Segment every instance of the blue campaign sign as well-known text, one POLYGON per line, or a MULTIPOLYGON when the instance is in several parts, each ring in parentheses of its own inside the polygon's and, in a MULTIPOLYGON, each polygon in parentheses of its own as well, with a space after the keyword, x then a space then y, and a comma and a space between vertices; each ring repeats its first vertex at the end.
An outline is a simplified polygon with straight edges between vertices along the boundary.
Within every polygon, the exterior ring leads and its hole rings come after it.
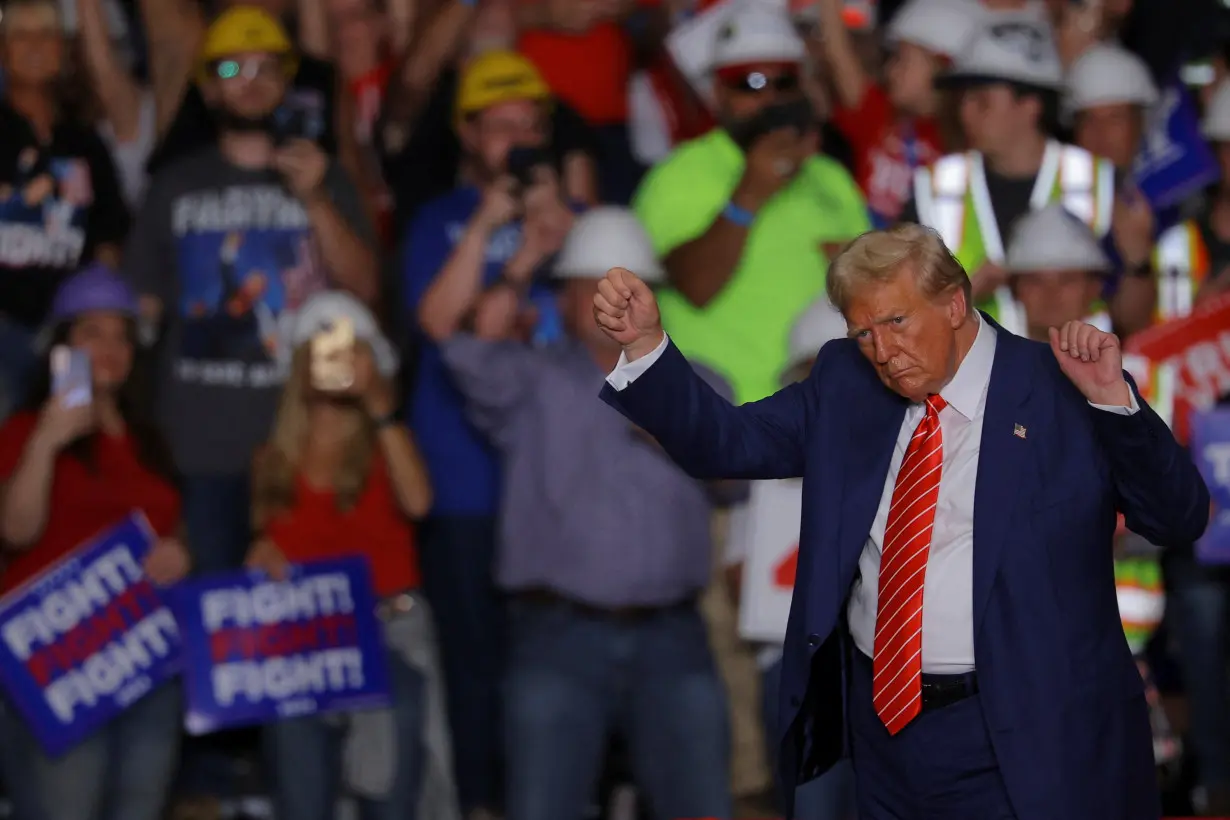
MULTIPOLYGON (((1162 91, 1161 100, 1151 114, 1144 137, 1141 152, 1136 162, 1133 174, 1136 184, 1157 212, 1167 212, 1218 179, 1220 175, 1218 162, 1201 133, 1200 122, 1194 99, 1181 81, 1176 80, 1162 91)), ((1158 231, 1163 230, 1170 225, 1159 224, 1158 231)))
POLYGON ((192 734, 205 734, 225 727, 266 723, 287 717, 387 705, 389 688, 386 651, 366 560, 356 557, 303 563, 294 567, 289 579, 278 582, 257 571, 222 573, 177 585, 170 598, 184 641, 185 728, 192 734))
POLYGON ((1222 409, 1193 414, 1191 418, 1191 448, 1198 467, 1209 489, 1213 503, 1213 511, 1207 531, 1197 544, 1197 554, 1201 561, 1209 563, 1230 563, 1230 409, 1222 409))
POLYGON ((0 600, 0 683, 49 756, 61 755, 179 671, 180 639, 174 618, 161 594, 145 576, 141 564, 156 538, 142 514, 134 514, 115 527, 105 531, 0 600))

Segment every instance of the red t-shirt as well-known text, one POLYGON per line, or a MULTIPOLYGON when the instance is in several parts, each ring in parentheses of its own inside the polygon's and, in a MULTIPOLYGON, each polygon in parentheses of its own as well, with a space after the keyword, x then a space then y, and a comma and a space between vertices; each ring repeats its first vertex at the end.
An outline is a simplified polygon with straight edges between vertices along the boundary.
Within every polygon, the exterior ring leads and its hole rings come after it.
MULTIPOLYGON (((592 126, 626 123, 628 112, 628 87, 632 69, 632 44, 622 25, 616 22, 605 22, 580 35, 534 30, 521 33, 516 49, 534 63, 555 95, 577 111, 592 126)), ((655 7, 661 0, 637 0, 638 7, 655 7)))
POLYGON ((377 456, 373 458, 367 483, 353 507, 345 512, 338 508, 334 491, 315 488, 301 477, 297 481, 295 507, 273 516, 264 533, 276 543, 288 560, 295 562, 341 557, 361 554, 369 559, 376 596, 385 597, 417 588, 421 583, 412 527, 399 510, 384 461, 377 456))
POLYGON ((834 122, 851 144, 855 158, 855 176, 873 214, 885 223, 895 222, 911 195, 914 169, 934 163, 943 153, 937 124, 931 118, 902 119, 897 116, 884 90, 878 86, 870 86, 859 105, 852 109, 838 107, 834 115, 834 122))
MULTIPOLYGON (((9 563, 0 579, 0 591, 7 592, 38 573, 101 531, 115 525, 136 509, 143 512, 156 533, 164 538, 175 535, 179 527, 181 507, 178 491, 167 481, 153 473, 138 461, 134 440, 128 435, 109 436, 99 432, 96 436, 96 472, 74 457, 61 452, 55 460, 46 528, 40 539, 28 550, 10 553, 9 563)), ((17 467, 38 420, 35 413, 20 413, 9 418, 0 429, 0 480, 8 481, 17 467)))

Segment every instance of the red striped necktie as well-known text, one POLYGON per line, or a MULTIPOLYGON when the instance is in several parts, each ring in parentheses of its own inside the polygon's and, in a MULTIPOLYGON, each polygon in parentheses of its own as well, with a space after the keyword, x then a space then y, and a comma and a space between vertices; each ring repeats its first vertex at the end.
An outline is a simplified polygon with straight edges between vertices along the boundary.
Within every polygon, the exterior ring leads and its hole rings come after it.
POLYGON ((924 583, 942 471, 943 451, 939 414, 947 404, 940 395, 931 395, 926 402, 926 412, 912 436, 895 482, 883 542, 879 580, 873 666, 873 702, 876 712, 891 735, 896 735, 921 711, 921 673, 922 617, 924 583))

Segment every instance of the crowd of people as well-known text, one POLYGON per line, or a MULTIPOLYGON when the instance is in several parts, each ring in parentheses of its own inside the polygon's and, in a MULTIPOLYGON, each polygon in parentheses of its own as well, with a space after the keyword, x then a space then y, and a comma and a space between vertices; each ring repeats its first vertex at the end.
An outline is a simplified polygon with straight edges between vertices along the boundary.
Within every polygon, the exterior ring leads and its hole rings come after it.
MULTIPOLYGON (((61 757, 47 756, 4 696, 0 698, 0 777, 17 820, 245 816, 324 820, 348 800, 367 818, 570 820, 602 814, 627 782, 643 817, 729 817, 780 810, 768 773, 777 753, 781 643, 746 642, 736 634, 748 538, 735 538, 751 489, 746 482, 696 483, 665 457, 653 439, 597 399, 621 352, 593 321, 593 297, 608 268, 623 266, 654 286, 669 337, 717 391, 735 404, 756 401, 805 376, 819 348, 847 330, 824 294, 829 260, 867 230, 915 221, 938 233, 969 274, 975 304, 1004 329, 1034 339, 1079 318, 1127 338, 1230 290, 1230 32, 1219 4, 1152 0, 221 0, 6 0, 0 23, 0 587, 12 591, 136 508, 158 533, 144 570, 158 585, 247 566, 281 579, 296 562, 358 554, 370 561, 391 673, 390 737, 356 714, 283 719, 252 732, 183 737, 181 689, 166 685, 61 757), (1140 170, 1166 151, 1167 117, 1195 105, 1211 166, 1179 202, 1151 199, 1140 170), (92 400, 68 403, 52 384, 53 356, 63 345, 89 353, 92 400), (351 376, 334 386, 313 360, 314 339, 342 323, 354 335, 351 376)), ((1152 688, 1158 765, 1184 811, 1230 813, 1230 689, 1226 634, 1230 581, 1185 544, 1150 545, 1125 532, 1117 572, 1134 589, 1124 631, 1152 688)), ((853 817, 852 773, 841 765, 799 788, 793 806, 803 820, 853 817)), ((1168 419, 1164 373, 1145 363, 1133 372, 1145 398, 1168 419)))

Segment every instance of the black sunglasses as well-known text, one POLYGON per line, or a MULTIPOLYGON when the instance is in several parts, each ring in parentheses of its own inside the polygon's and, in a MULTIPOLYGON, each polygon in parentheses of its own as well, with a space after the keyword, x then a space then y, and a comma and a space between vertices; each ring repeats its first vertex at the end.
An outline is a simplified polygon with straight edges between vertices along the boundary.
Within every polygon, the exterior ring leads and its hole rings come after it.
POLYGON ((780 92, 791 92, 799 89, 799 76, 795 73, 789 72, 773 76, 769 76, 759 71, 753 71, 740 75, 722 77, 724 85, 731 90, 748 93, 761 93, 770 89, 780 92))

